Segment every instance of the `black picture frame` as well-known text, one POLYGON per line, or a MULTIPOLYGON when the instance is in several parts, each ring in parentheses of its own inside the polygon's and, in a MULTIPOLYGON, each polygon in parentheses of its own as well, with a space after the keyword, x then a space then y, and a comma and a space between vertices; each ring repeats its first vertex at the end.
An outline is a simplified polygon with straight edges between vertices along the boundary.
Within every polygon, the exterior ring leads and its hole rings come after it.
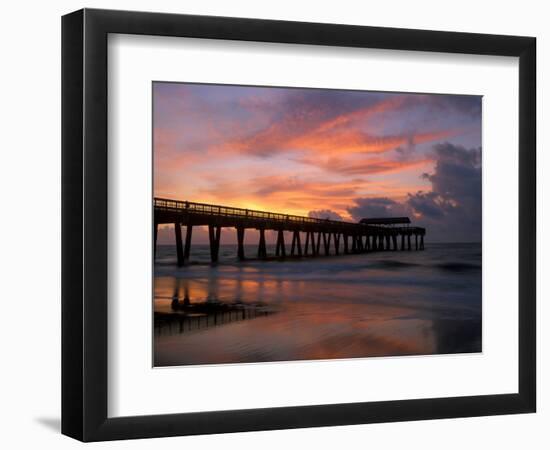
POLYGON ((509 36, 250 19, 84 9, 62 17, 62 433, 83 441, 92 441, 339 425, 536 412, 536 269, 536 38, 509 36), (507 56, 519 57, 519 307, 519 393, 473 396, 271 408, 109 418, 107 414, 108 385, 107 376, 107 192, 107 37, 109 33, 184 37, 299 44, 507 56))

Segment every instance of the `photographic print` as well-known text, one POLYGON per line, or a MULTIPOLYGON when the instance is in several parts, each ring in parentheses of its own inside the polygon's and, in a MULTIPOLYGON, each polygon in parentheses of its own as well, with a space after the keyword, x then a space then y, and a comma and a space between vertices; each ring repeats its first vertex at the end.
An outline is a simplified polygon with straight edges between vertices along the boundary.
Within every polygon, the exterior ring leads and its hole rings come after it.
POLYGON ((482 193, 481 170, 482 98, 478 96, 188 83, 156 81, 152 85, 154 251, 153 336, 153 363, 155 367, 195 365, 469 353, 482 352, 482 193))

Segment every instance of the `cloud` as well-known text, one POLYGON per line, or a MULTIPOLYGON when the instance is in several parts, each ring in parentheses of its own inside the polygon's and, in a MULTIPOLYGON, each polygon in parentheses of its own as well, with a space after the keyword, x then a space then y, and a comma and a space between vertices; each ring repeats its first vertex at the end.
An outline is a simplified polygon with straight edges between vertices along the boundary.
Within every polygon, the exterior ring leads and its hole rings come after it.
POLYGON ((437 161, 433 173, 422 175, 432 183, 432 193, 418 192, 409 196, 407 203, 420 217, 427 226, 432 226, 436 234, 442 237, 446 235, 455 236, 456 240, 464 240, 481 241, 482 188, 481 173, 481 148, 468 149, 448 143, 444 143, 434 146, 434 151, 437 161))
POLYGON ((429 235, 436 241, 481 241, 481 186, 481 148, 468 149, 447 142, 434 145, 433 152, 435 163, 433 173, 426 173, 421 176, 431 182, 431 191, 420 191, 408 194, 406 199, 398 201, 386 197, 360 198, 354 199, 355 205, 347 210, 355 220, 367 217, 408 215, 418 226, 425 226, 429 235))
POLYGON ((400 202, 387 197, 375 197, 373 198, 355 198, 355 206, 349 208, 348 211, 353 218, 357 221, 361 220, 363 218, 386 217, 392 217, 408 215, 408 208, 400 202))
POLYGON ((432 219, 438 219, 444 216, 444 208, 445 203, 441 198, 437 192, 430 192, 426 193, 422 192, 418 192, 414 195, 410 194, 406 205, 409 206, 411 211, 415 212, 421 217, 432 219))
POLYGON ((308 213, 308 217, 313 218, 321 219, 340 220, 344 220, 342 216, 336 212, 333 211, 328 209, 323 209, 325 210, 319 210, 309 211, 308 213))
POLYGON ((322 160, 314 158, 301 158, 297 160, 302 163, 312 165, 323 169, 329 172, 336 173, 343 175, 356 175, 356 176, 377 174, 382 173, 398 172, 426 165, 432 162, 432 159, 403 160, 399 160, 383 159, 384 158, 368 158, 356 161, 350 161, 346 159, 334 158, 330 158, 326 160, 322 160))
POLYGON ((399 96, 381 100, 373 96, 377 101, 352 102, 348 96, 336 96, 330 93, 311 93, 289 96, 282 110, 278 112, 276 119, 267 126, 252 133, 229 140, 223 144, 223 149, 259 156, 268 156, 275 152, 300 150, 321 151, 325 153, 344 152, 379 152, 391 149, 403 142, 403 136, 375 136, 350 126, 360 120, 365 121, 368 117, 399 106, 401 102, 399 96))
POLYGON ((455 111, 459 113, 477 118, 480 116, 482 104, 481 102, 482 96, 466 95, 426 95, 424 98, 427 104, 433 108, 446 111, 451 110, 455 111))
POLYGON ((154 95, 154 195, 257 209, 306 215, 310 212, 335 213, 347 220, 352 220, 350 211, 360 214, 406 214, 429 225, 431 232, 453 217, 466 229, 474 229, 476 224, 464 225, 468 220, 459 218, 460 211, 465 215, 476 207, 476 169, 480 166, 479 155, 451 145, 432 146, 447 139, 471 148, 480 144, 481 97, 329 90, 192 84, 156 83, 154 95))
POLYGON ((270 121, 252 131, 233 129, 229 137, 214 146, 217 151, 221 151, 266 157, 283 152, 313 152, 317 155, 321 154, 330 155, 356 153, 383 153, 394 149, 399 146, 435 141, 456 134, 457 130, 445 130, 393 133, 380 132, 369 127, 370 119, 381 118, 387 113, 400 112, 425 101, 422 96, 414 96, 398 94, 365 93, 349 91, 311 90, 296 90, 286 89, 280 100, 269 107, 261 98, 248 97, 239 106, 249 109, 256 118, 259 110, 270 111, 270 121))
POLYGON ((365 120, 383 108, 379 106, 343 114, 324 121, 319 121, 307 114, 297 117, 293 113, 287 116, 263 129, 243 137, 229 140, 223 144, 221 150, 265 157, 283 152, 307 152, 314 153, 317 157, 321 155, 348 155, 354 153, 384 153, 405 145, 412 145, 435 141, 456 135, 461 130, 449 129, 414 133, 392 134, 377 134, 359 129, 353 122, 361 119, 365 120))
POLYGON ((252 177, 237 184, 231 180, 220 180, 216 182, 210 183, 208 188, 201 190, 200 192, 214 195, 218 194, 222 197, 236 197, 243 196, 248 197, 252 196, 260 199, 272 196, 278 194, 293 194, 298 197, 305 196, 319 196, 327 198, 341 198, 345 199, 357 194, 358 189, 362 187, 367 183, 363 180, 325 181, 320 181, 297 176, 287 176, 270 175, 262 176, 252 177))

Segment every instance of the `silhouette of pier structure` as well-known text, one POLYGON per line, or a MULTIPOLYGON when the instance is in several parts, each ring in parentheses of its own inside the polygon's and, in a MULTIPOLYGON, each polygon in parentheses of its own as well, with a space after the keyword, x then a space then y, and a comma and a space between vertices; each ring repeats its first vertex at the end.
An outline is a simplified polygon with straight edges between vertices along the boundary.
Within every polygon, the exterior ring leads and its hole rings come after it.
POLYGON ((349 254, 357 254, 378 251, 413 250, 412 240, 414 235, 414 250, 424 250, 424 242, 425 228, 410 225, 410 219, 406 217, 388 218, 372 218, 364 219, 357 223, 316 218, 193 202, 159 198, 154 198, 154 249, 156 254, 158 227, 162 224, 170 224, 174 225, 178 265, 182 267, 189 258, 190 254, 193 226, 208 226, 211 262, 218 262, 222 228, 234 228, 236 232, 239 259, 245 260, 244 241, 245 231, 249 229, 259 230, 259 239, 257 257, 261 259, 267 259, 266 231, 270 230, 276 232, 275 254, 277 258, 349 254), (285 232, 289 232, 293 235, 289 252, 285 240, 285 232), (182 226, 186 227, 184 240, 182 234, 182 226))

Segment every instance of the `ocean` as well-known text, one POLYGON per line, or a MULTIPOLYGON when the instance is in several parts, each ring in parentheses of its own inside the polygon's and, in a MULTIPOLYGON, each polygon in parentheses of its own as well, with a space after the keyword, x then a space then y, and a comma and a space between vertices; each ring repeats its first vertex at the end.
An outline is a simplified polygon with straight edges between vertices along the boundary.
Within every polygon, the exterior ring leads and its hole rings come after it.
MULTIPOLYGON (((236 245, 221 245, 219 264, 209 264, 209 245, 193 245, 189 263, 183 267, 177 267, 175 245, 158 245, 154 270, 154 366, 163 366, 352 358, 482 352, 482 335, 481 244, 448 243, 436 244, 427 243, 424 251, 389 251, 349 255, 308 257, 280 260, 260 260, 252 258, 242 262, 237 260, 236 245)), ((244 254, 253 256, 257 250, 256 246, 246 245, 244 254)), ((268 246, 268 254, 274 255, 274 246, 268 246)))

